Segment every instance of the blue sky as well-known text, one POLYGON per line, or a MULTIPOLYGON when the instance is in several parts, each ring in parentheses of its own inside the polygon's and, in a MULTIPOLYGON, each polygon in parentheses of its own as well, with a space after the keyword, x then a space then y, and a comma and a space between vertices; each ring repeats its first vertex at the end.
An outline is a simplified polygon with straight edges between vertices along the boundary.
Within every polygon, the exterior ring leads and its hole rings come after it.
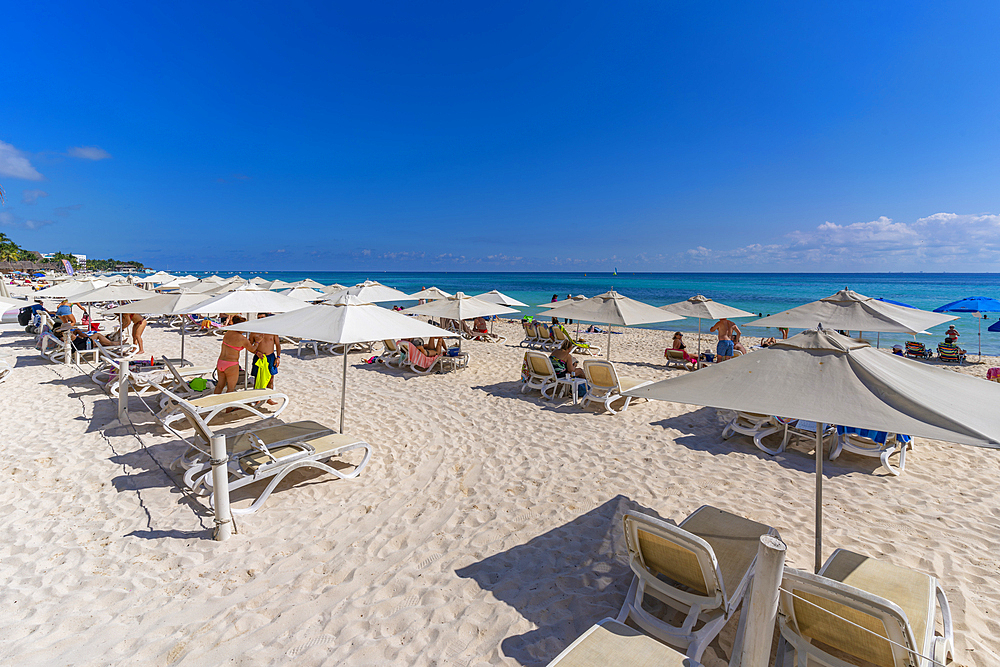
POLYGON ((1000 256, 1000 40, 995 39, 1000 5, 991 2, 777 3, 683 3, 660 0, 609 5, 585 3, 127 3, 17 3, 6 8, 4 39, 0 41, 0 181, 7 194, 0 230, 31 249, 139 259, 162 269, 472 270, 775 271, 996 270, 1000 256))

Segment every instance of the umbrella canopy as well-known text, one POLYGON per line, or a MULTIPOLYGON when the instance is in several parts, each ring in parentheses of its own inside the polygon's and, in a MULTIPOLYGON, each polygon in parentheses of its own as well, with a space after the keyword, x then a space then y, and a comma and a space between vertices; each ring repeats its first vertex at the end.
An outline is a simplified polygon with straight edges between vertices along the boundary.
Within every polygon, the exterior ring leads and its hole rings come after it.
POLYGON ((819 324, 828 329, 905 333, 916 334, 929 328, 958 318, 917 309, 894 305, 845 289, 825 298, 751 322, 748 326, 775 327, 814 328, 819 324))
POLYGON ((284 295, 306 302, 317 301, 323 299, 326 295, 319 290, 307 287, 297 287, 280 291, 277 293, 284 295))
POLYGON ((893 300, 882 298, 877 298, 878 301, 880 301, 907 308, 915 309, 915 306, 910 305, 905 303, 893 300))
POLYGON ((541 307, 556 308, 573 303, 577 303, 585 300, 588 298, 581 294, 582 295, 571 296, 562 300, 540 304, 536 307, 541 307))
POLYGON ((674 314, 686 317, 698 317, 698 348, 697 359, 701 358, 700 348, 701 344, 701 319, 719 319, 733 317, 749 317, 755 315, 740 309, 719 303, 700 294, 681 302, 664 306, 661 309, 674 314))
POLYGON ((138 284, 157 284, 171 281, 176 279, 177 277, 161 271, 134 281, 138 284))
POLYGON ((699 318, 712 319, 739 317, 751 317, 755 314, 720 303, 699 294, 684 301, 660 307, 660 309, 676 315, 699 318))
MULTIPOLYGON (((824 329, 806 331, 787 340, 700 371, 631 390, 625 395, 734 410, 800 418, 821 424, 828 423, 907 434, 965 444, 990 447, 1000 446, 1000 423, 989 406, 1000 406, 1000 385, 875 350, 866 344, 824 329)), ((822 441, 817 433, 817 568, 821 557, 821 523, 822 441)))
POLYGON ((8 310, 14 307, 24 307, 34 305, 28 301, 15 299, 7 297, 0 296, 0 306, 8 310))
MULTIPOLYGON (((391 338, 435 337, 448 336, 450 332, 370 303, 365 303, 356 297, 347 296, 330 305, 316 306, 305 306, 291 312, 246 322, 226 328, 231 330, 298 337, 345 345, 391 338)), ((348 357, 345 348, 344 361, 340 431, 344 432, 344 403, 346 396, 346 380, 348 357)))
POLYGON ((95 290, 108 284, 108 283, 102 280, 94 280, 90 281, 79 281, 67 282, 32 293, 31 297, 34 299, 40 299, 44 298, 53 299, 61 299, 95 290))
POLYGON ((1000 320, 997 320, 999 321, 995 323, 989 327, 988 326, 988 331, 992 332, 996 332, 1000 331, 1000 320))
POLYGON ((293 288, 293 284, 283 281, 277 278, 276 280, 264 282, 259 284, 260 287, 271 290, 275 291, 285 289, 289 289, 293 288))
POLYGON ((73 301, 79 303, 92 303, 112 301, 131 301, 149 298, 156 295, 155 293, 132 285, 124 284, 116 284, 102 287, 97 289, 73 296, 73 301))
POLYGON ((423 299, 426 300, 433 300, 449 298, 454 295, 433 286, 410 295, 410 299, 417 300, 423 299))
MULTIPOLYGON (((681 317, 639 301, 624 296, 614 291, 609 291, 601 295, 555 307, 541 312, 537 316, 561 317, 605 324, 627 326, 683 319, 681 317)), ((611 332, 609 327, 607 349, 607 357, 610 361, 611 345, 611 332)))
MULTIPOLYGON (((1000 312, 1000 302, 994 299, 986 297, 966 297, 966 298, 950 303, 935 309, 934 313, 955 312, 978 313, 991 312, 1000 312)), ((979 339, 979 357, 981 361, 981 319, 977 323, 977 335, 979 339)))
POLYGON ((131 313, 164 315, 177 314, 184 309, 206 301, 206 296, 202 294, 184 293, 175 293, 173 294, 160 294, 138 301, 115 308, 113 313, 131 313))
POLYGON ((354 296, 364 303, 374 303, 392 301, 401 301, 411 300, 410 296, 400 291, 373 281, 366 281, 351 287, 331 293, 326 297, 324 301, 336 302, 346 295, 354 296))
POLYGON ((179 314, 253 313, 281 313, 305 307, 306 303, 291 297, 265 290, 248 290, 236 290, 219 294, 192 306, 176 311, 179 314))
POLYGON ((514 309, 501 305, 484 301, 458 291, 454 296, 435 300, 406 309, 402 312, 408 314, 420 314, 458 320, 470 319, 495 315, 518 313, 514 309))
POLYGON ((250 282, 254 284, 263 286, 269 284, 269 281, 259 276, 255 276, 250 279, 250 282))
POLYGON ((483 301, 511 307, 527 307, 528 305, 518 300, 508 296, 496 290, 491 290, 491 291, 474 296, 483 301))
POLYGON ((293 283, 291 284, 295 287, 303 287, 317 289, 321 289, 325 286, 312 279, 307 278, 293 283))
POLYGON ((337 283, 333 283, 320 289, 325 293, 329 294, 340 291, 346 289, 346 287, 342 285, 337 283))

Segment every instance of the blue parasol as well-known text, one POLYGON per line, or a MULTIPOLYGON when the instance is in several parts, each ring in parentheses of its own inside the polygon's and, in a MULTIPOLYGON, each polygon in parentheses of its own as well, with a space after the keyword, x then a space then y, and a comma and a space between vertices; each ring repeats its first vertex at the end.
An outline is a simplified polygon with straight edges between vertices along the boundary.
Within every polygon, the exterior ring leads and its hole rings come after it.
MULTIPOLYGON (((934 310, 934 312, 960 312, 971 313, 1000 312, 1000 301, 987 297, 968 297, 945 305, 934 310)), ((979 329, 977 333, 979 337, 979 356, 981 360, 981 319, 979 319, 979 329)))
POLYGON ((989 327, 988 326, 988 331, 993 332, 1000 332, 1000 320, 998 320, 998 321, 989 327))

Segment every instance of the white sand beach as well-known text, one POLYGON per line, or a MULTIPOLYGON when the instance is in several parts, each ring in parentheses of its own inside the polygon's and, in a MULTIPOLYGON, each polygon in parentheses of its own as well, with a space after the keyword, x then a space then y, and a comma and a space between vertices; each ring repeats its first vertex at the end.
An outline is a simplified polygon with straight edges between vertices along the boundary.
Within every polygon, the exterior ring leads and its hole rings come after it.
MULTIPOLYGON (((521 327, 500 322, 507 345, 464 342, 472 357, 468 370, 420 377, 349 356, 346 429, 374 446, 372 462, 357 480, 341 480, 313 472, 295 473, 285 480, 258 513, 236 519, 238 534, 225 543, 211 540, 212 514, 206 499, 185 493, 170 462, 183 449, 132 399, 133 427, 106 428, 115 417, 115 403, 74 366, 55 365, 37 356, 30 335, 7 330, 0 339, 0 353, 16 368, 2 385, 0 520, 0 663, 14 665, 397 665, 544 665, 596 621, 618 613, 631 581, 622 542, 621 513, 632 508, 678 522, 705 503, 775 526, 788 546, 787 566, 812 570, 814 471, 810 448, 802 443, 772 458, 741 436, 721 440, 723 416, 713 409, 655 401, 638 401, 618 416, 520 393, 521 327)), ((838 546, 936 575, 948 595, 956 634, 955 665, 1000 665, 1000 496, 996 492, 1000 455, 992 450, 917 439, 901 477, 888 476, 876 460, 847 453, 824 467, 825 556, 838 546)), ((298 357, 286 350, 276 383, 292 399, 280 421, 309 419, 337 427, 342 358, 329 355, 298 357)), ((668 332, 629 330, 613 337, 613 359, 621 374, 653 380, 685 372, 661 365, 668 332)), ((144 336, 150 354, 177 356, 177 331, 153 323, 144 336)), ((215 365, 221 339, 190 335, 186 355, 198 364, 215 365)), ((734 620, 703 657, 706 665, 717 667, 727 662, 736 625, 734 620)), ((981 376, 1000 359, 986 358, 955 371, 981 376)), ((223 420, 224 431, 247 427, 253 420, 223 420)))

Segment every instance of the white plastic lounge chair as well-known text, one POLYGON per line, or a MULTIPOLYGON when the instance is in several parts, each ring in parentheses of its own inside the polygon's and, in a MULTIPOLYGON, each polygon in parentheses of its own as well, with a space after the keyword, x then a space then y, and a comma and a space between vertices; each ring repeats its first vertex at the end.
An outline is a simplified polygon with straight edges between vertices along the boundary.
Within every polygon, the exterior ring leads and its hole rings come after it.
POLYGON ((181 398, 157 383, 153 383, 157 390, 163 393, 168 399, 162 406, 156 418, 165 425, 184 418, 186 411, 195 413, 208 424, 218 415, 231 408, 243 410, 262 418, 272 418, 277 416, 287 407, 289 399, 287 395, 269 389, 251 390, 211 394, 188 400, 181 398), (280 400, 273 412, 265 413, 258 407, 267 400, 280 400))
POLYGON ((607 667, 613 665, 617 667, 701 667, 699 663, 632 628, 611 618, 604 618, 589 629, 549 663, 548 667, 607 667))
POLYGON ((773 528, 709 506, 702 506, 678 526, 637 512, 626 512, 623 519, 630 566, 635 575, 617 621, 624 622, 629 618, 645 632, 686 652, 689 658, 699 661, 706 647, 719 633, 739 606, 753 573, 760 536, 778 534, 773 528), (643 608, 643 599, 647 594, 685 616, 680 626, 667 623, 643 608))
POLYGON ((522 383, 521 394, 531 389, 538 389, 544 399, 549 400, 553 399, 558 388, 563 381, 558 378, 549 356, 541 351, 529 350, 525 352, 525 358, 529 375, 526 382, 522 383))
POLYGON ((672 366, 685 369, 686 370, 695 370, 696 368, 695 364, 686 360, 682 350, 666 349, 665 356, 666 364, 668 368, 672 366))
POLYGON ((406 341, 407 348, 405 361, 402 362, 401 366, 417 374, 424 375, 437 371, 444 372, 448 370, 468 367, 469 353, 462 353, 456 356, 445 354, 429 357, 424 354, 410 341, 406 341))
POLYGON ((897 434, 871 431, 849 432, 840 433, 843 427, 838 430, 838 435, 835 447, 830 453, 829 457, 831 461, 837 459, 844 450, 864 456, 879 458, 884 469, 893 476, 898 476, 905 468, 906 449, 912 448, 911 440, 901 441, 905 436, 897 437, 897 434), (899 462, 898 467, 892 465, 889 460, 894 454, 899 454, 899 462))
POLYGON ((536 323, 536 332, 538 339, 538 345, 541 350, 553 350, 560 347, 561 343, 557 343, 549 327, 540 323, 536 323))
MULTIPOLYGON (((232 514, 248 514, 257 511, 284 477, 294 470, 305 467, 318 468, 341 479, 356 478, 368 464, 371 454, 371 446, 356 436, 336 433, 326 427, 310 420, 251 429, 226 438, 228 483, 230 492, 257 482, 269 480, 267 485, 247 508, 231 508, 232 514), (329 464, 331 460, 357 449, 364 449, 363 457, 349 473, 329 464)), ((196 494, 208 495, 212 504, 213 476, 208 448, 203 444, 211 441, 213 433, 199 413, 188 408, 189 403, 165 390, 166 395, 179 406, 182 414, 193 428, 201 445, 193 444, 166 423, 167 429, 187 442, 200 456, 188 457, 184 479, 186 485, 196 494)))
POLYGON ((786 568, 779 594, 779 624, 781 639, 778 648, 778 665, 817 665, 840 667, 853 664, 845 661, 843 655, 835 657, 824 648, 829 647, 865 662, 883 667, 933 667, 930 659, 943 666, 954 651, 952 622, 948 603, 943 590, 935 577, 838 548, 830 557, 817 575, 786 568), (942 634, 936 634, 935 619, 937 609, 941 611, 942 634))
POLYGON ((525 336, 523 340, 519 342, 519 347, 532 347, 534 340, 534 325, 530 322, 522 322, 522 327, 523 327, 525 336))
POLYGON ((591 402, 602 402, 606 410, 614 415, 627 410, 633 398, 622 396, 622 392, 647 385, 653 382, 619 377, 612 362, 600 360, 585 360, 582 365, 588 384, 586 394, 581 398, 581 403, 585 407, 591 402), (619 411, 615 410, 611 405, 618 401, 624 401, 619 411))
POLYGON ((781 430, 785 427, 777 423, 771 415, 746 412, 737 412, 735 416, 727 423, 722 432, 722 438, 727 439, 735 433, 750 436, 758 448, 768 453, 776 454, 777 452, 763 445, 762 439, 781 430))
POLYGON ((599 356, 602 349, 598 346, 592 345, 583 340, 574 339, 565 328, 564 325, 558 325, 552 329, 554 342, 557 346, 561 346, 565 341, 569 341, 573 346, 570 351, 571 353, 576 352, 593 356, 599 356))
POLYGON ((317 340, 302 339, 297 342, 297 357, 302 358, 302 349, 312 347, 314 355, 319 355, 319 350, 320 344, 317 340))
POLYGON ((401 348, 395 340, 386 339, 383 342, 385 348, 382 354, 378 357, 377 361, 381 362, 388 366, 395 368, 399 367, 405 358, 401 348))

